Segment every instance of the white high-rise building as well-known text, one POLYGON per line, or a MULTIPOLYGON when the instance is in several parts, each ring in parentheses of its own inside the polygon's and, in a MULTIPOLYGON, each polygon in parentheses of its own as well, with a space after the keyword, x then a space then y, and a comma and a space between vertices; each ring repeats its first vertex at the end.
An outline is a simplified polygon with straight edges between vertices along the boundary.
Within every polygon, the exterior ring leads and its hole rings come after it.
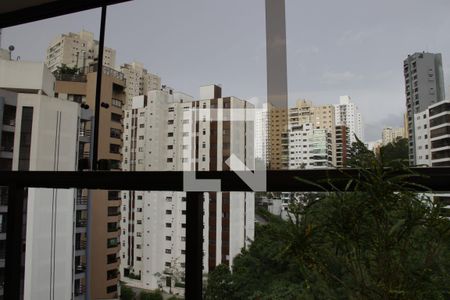
MULTIPOLYGON (((87 66, 98 59, 99 42, 94 39, 94 34, 83 29, 81 32, 77 33, 62 34, 55 38, 50 44, 47 49, 46 59, 45 62, 49 70, 52 72, 56 71, 59 66, 65 65, 69 67, 73 67, 82 68, 87 66)), ((115 69, 116 50, 104 46, 103 65, 115 69)))
POLYGON ((260 160, 266 164, 267 164, 267 157, 268 135, 268 104, 264 103, 262 108, 255 111, 254 136, 255 158, 260 160))
POLYGON ((350 96, 341 96, 339 104, 335 105, 335 126, 344 125, 348 127, 350 136, 350 144, 356 142, 355 134, 363 143, 364 141, 364 133, 362 116, 357 107, 351 100, 350 96))
POLYGON ((141 95, 147 95, 147 92, 151 90, 159 90, 161 87, 161 78, 154 74, 148 72, 144 67, 142 63, 136 62, 131 63, 122 65, 120 68, 121 71, 124 75, 126 82, 126 99, 125 108, 131 107, 133 97, 141 95))
POLYGON ((299 125, 289 126, 289 169, 306 169, 331 167, 332 158, 331 151, 332 144, 331 135, 324 129, 315 128, 312 123, 306 123, 299 125))
MULTIPOLYGON (((78 130, 81 111, 78 103, 53 98, 55 78, 42 63, 20 61, 0 60, 0 117, 1 121, 0 140, 0 166, 2 170, 47 171, 76 171, 78 158, 78 130)), ((49 293, 53 294, 55 299, 73 299, 72 285, 74 277, 73 260, 74 220, 75 216, 74 201, 76 194, 74 189, 45 189, 29 188, 27 194, 25 220, 26 228, 24 235, 25 248, 24 258, 23 299, 49 299, 49 293)))
MULTIPOLYGON (((238 121, 232 120, 239 114, 242 118, 242 110, 254 107, 248 102, 232 97, 222 97, 220 87, 214 85, 201 88, 201 100, 196 100, 185 94, 176 92, 166 87, 161 90, 148 91, 148 96, 134 96, 131 109, 126 110, 124 120, 123 171, 151 171, 230 170, 225 161, 234 154, 251 169, 254 169, 253 140, 253 123, 245 119, 238 121)), ((182 192, 128 192, 122 192, 121 255, 121 279, 131 286, 150 289, 160 288, 171 293, 183 294, 182 281, 184 276, 186 229, 186 195, 182 192)), ((204 210, 204 257, 203 264, 205 273, 222 263, 231 265, 233 258, 254 238, 254 193, 234 192, 205 193, 204 210)))

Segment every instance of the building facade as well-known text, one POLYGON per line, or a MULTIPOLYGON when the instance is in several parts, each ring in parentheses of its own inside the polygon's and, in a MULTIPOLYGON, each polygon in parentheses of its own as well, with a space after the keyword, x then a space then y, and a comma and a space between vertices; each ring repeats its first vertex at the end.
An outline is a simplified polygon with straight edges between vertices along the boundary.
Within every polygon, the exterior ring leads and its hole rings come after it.
MULTIPOLYGON (((78 165, 79 133, 78 129, 86 118, 79 104, 54 98, 54 88, 55 78, 42 63, 20 61, 0 60, 0 68, 3 72, 0 76, 0 123, 2 127, 0 134, 0 169, 5 170, 27 170, 75 171, 78 165)), ((76 267, 72 259, 73 255, 74 237, 75 203, 76 193, 75 189, 43 189, 29 188, 27 193, 25 218, 26 230, 23 237, 24 247, 23 299, 74 299, 73 281, 76 267)), ((5 230, 7 206, 7 189, 1 188, 1 229, 5 230)), ((4 256, 4 235, 0 234, 0 242, 1 252, 4 256)), ((5 275, 1 269, 2 282, 5 275)), ((0 269, 4 267, 4 257, 0 269)))
POLYGON ((398 140, 404 138, 408 138, 405 136, 405 132, 404 128, 400 128, 386 127, 388 128, 384 128, 382 132, 382 141, 383 145, 387 145, 387 144, 396 142, 398 140))
POLYGON ((431 166, 450 166, 450 100, 445 100, 430 106, 429 111, 430 148, 431 150, 431 166))
MULTIPOLYGON (((90 291, 90 299, 104 299, 115 298, 118 294, 120 235, 119 225, 121 200, 119 191, 97 190, 93 191, 83 191, 79 194, 81 201, 86 203, 87 212, 77 214, 79 227, 87 227, 86 231, 87 249, 85 258, 79 258, 81 267, 77 276, 86 278, 81 282, 86 283, 86 290, 90 291), (85 271, 83 265, 87 266, 85 271)), ((123 73, 103 66, 100 115, 99 124, 98 159, 98 168, 108 170, 120 170, 122 158, 122 132, 123 104, 125 100, 125 81, 123 73)), ((86 73, 73 76, 68 80, 56 80, 55 90, 59 98, 67 99, 88 105, 91 110, 95 110, 95 97, 97 73, 97 64, 84 69, 86 73)), ((88 154, 90 149, 86 146, 81 151, 88 154)), ((93 128, 88 126, 85 132, 89 133, 93 128)), ((84 235, 80 235, 83 241, 84 235)))
MULTIPOLYGON (((206 86, 201 89, 201 100, 194 100, 189 96, 166 87, 161 90, 148 91, 148 96, 140 96, 133 98, 133 107, 125 112, 124 146, 123 169, 129 171, 189 171, 230 170, 226 160, 233 154, 252 169, 254 161, 253 150, 253 123, 245 120, 234 121, 235 114, 253 106, 248 102, 232 97, 222 97, 220 86, 206 86)), ((181 192, 122 192, 122 223, 121 280, 132 286, 150 289, 163 288, 166 292, 182 294, 184 281, 186 226, 186 194, 181 192)), ((220 263, 231 265, 232 259, 254 238, 254 193, 230 193, 212 192, 205 193, 204 206, 204 273, 210 271, 220 263)))
POLYGON ((424 132, 423 124, 424 126, 423 117, 429 107, 445 98, 444 82, 442 66, 442 58, 440 54, 427 53, 423 52, 410 55, 404 60, 404 69, 405 87, 408 128, 409 150, 409 157, 410 165, 419 165, 424 163, 423 159, 425 154, 418 147, 423 146, 416 143, 423 140, 424 132), (422 155, 422 159, 418 158, 422 155))
POLYGON ((161 78, 158 76, 149 72, 144 68, 142 63, 137 62, 133 62, 128 64, 124 64, 119 68, 124 75, 126 82, 126 99, 125 108, 130 108, 132 101, 133 97, 141 95, 147 95, 147 92, 151 90, 159 90, 161 87, 161 78))
POLYGON ((339 104, 335 105, 335 126, 344 125, 348 127, 350 135, 350 144, 356 143, 356 137, 364 143, 364 133, 362 116, 357 107, 355 103, 351 102, 351 98, 348 96, 341 96, 339 104))
MULTIPOLYGON (((83 30, 80 33, 74 33, 62 34, 55 38, 49 45, 47 49, 46 58, 45 62, 48 68, 51 72, 55 72, 57 68, 63 65, 70 67, 83 68, 88 66, 93 62, 97 61, 98 57, 99 44, 97 40, 94 39, 93 33, 83 30)), ((113 69, 115 68, 116 50, 104 46, 103 65, 113 69)))
POLYGON ((289 130, 289 169, 302 169, 323 168, 332 167, 331 143, 332 145, 331 138, 326 129, 315 128, 315 126, 311 123, 306 123, 299 125, 290 125, 289 130))

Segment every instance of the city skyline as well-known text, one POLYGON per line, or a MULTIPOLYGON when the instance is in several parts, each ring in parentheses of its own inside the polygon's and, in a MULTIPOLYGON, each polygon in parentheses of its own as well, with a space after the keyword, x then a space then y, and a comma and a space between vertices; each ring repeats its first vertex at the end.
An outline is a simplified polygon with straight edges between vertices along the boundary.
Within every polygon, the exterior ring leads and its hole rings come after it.
MULTIPOLYGON (((401 61, 408 54, 424 51, 443 53, 444 77, 449 74, 450 66, 446 59, 450 56, 450 44, 441 37, 450 24, 443 13, 450 4, 440 0, 432 7, 418 1, 399 1, 395 3, 360 3, 348 0, 339 5, 330 3, 327 10, 321 10, 321 4, 286 2, 289 102, 293 103, 299 98, 305 98, 318 104, 337 103, 340 95, 350 95, 366 117, 366 130, 367 140, 379 139, 382 128, 389 126, 401 126, 404 109, 404 87, 401 61), (417 17, 432 9, 435 17, 427 22, 416 22, 417 17)), ((165 79, 165 84, 176 87, 196 97, 197 86, 214 82, 221 83, 232 94, 240 98, 265 102, 266 92, 265 74, 264 19, 264 2, 250 1, 236 5, 214 1, 199 1, 187 3, 134 1, 126 4, 111 6, 108 10, 106 45, 117 50, 117 65, 135 60, 142 62, 147 69, 165 79), (168 14, 173 21, 167 22, 168 14)), ((4 29, 2 45, 15 44, 14 56, 26 60, 44 61, 46 46, 60 32, 78 32, 82 29, 91 30, 97 38, 99 10, 95 10, 39 22, 39 26, 30 24, 4 29), (27 46, 31 38, 34 44, 33 48, 27 46)))

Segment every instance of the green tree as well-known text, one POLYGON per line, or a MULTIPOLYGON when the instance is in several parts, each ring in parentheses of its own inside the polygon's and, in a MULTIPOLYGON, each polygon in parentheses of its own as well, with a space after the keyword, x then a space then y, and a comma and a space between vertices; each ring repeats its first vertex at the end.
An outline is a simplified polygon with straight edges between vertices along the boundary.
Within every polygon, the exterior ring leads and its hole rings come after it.
POLYGON ((228 300, 234 298, 233 294, 232 285, 232 278, 230 270, 228 266, 221 264, 216 267, 213 271, 209 273, 206 291, 206 300, 228 300))
POLYGON ((163 296, 162 296, 161 292, 157 291, 153 292, 146 292, 142 291, 139 296, 139 300, 163 300, 163 296))
MULTIPOLYGON (((289 209, 289 220, 285 221, 275 216, 266 216, 269 224, 256 226, 254 243, 234 259, 231 279, 227 279, 231 299, 387 299, 450 299, 450 221, 442 217, 440 204, 414 190, 418 187, 411 183, 411 178, 417 176, 403 160, 386 161, 377 157, 360 144, 355 144, 353 166, 361 170, 357 176, 351 177, 343 172, 341 180, 346 180, 348 189, 325 191, 292 203, 289 209)), ((211 276, 208 281, 209 286, 220 286, 229 275, 211 276)), ((213 293, 210 288, 209 299, 222 299, 219 292, 213 293)), ((326 178, 323 183, 333 186, 326 178)))
POLYGON ((407 161, 409 152, 408 147, 408 139, 402 138, 403 139, 399 139, 380 148, 380 155, 382 160, 386 163, 392 162, 395 161, 407 161))
POLYGON ((74 75, 79 73, 80 71, 80 69, 76 67, 69 67, 65 64, 60 65, 62 66, 58 66, 55 72, 55 73, 59 74, 63 74, 74 75))
POLYGON ((136 297, 135 293, 130 287, 126 286, 121 286, 120 292, 121 290, 120 299, 123 300, 132 300, 137 299, 134 297, 136 297))

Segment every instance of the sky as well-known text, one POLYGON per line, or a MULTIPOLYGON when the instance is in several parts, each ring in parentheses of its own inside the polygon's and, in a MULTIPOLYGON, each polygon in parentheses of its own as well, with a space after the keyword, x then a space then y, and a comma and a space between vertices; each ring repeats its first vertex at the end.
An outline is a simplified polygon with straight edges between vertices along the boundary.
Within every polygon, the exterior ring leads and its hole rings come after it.
MULTIPOLYGON (((292 105, 298 98, 306 98, 316 104, 337 104, 341 95, 349 95, 358 106, 364 118, 366 141, 380 139, 382 128, 389 126, 402 126, 402 115, 405 110, 404 84, 402 71, 404 59, 410 54, 423 51, 443 54, 444 79, 450 78, 450 16, 450 1, 446 0, 339 0, 286 0, 287 52, 289 100, 292 105)), ((149 71, 161 76, 163 83, 197 98, 199 86, 214 83, 222 85, 224 96, 234 96, 257 103, 266 102, 265 17, 264 0, 135 0, 127 3, 110 6, 107 13, 106 45, 117 50, 116 65, 133 61, 142 62, 149 71)), ((15 46, 13 56, 23 60, 44 61, 47 45, 60 33, 77 32, 83 29, 93 32, 98 38, 100 9, 89 11, 3 29, 2 47, 15 46)))

